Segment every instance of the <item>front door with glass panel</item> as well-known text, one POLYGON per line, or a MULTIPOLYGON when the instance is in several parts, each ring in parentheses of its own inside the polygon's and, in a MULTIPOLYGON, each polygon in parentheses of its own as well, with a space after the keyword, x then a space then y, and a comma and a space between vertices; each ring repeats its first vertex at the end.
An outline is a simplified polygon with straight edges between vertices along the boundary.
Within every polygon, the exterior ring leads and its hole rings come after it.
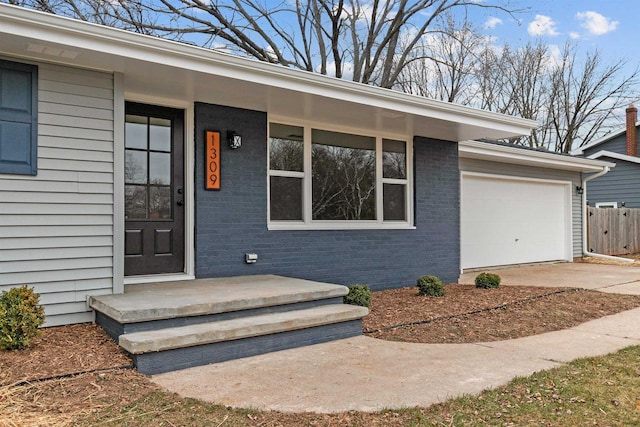
POLYGON ((183 110, 127 102, 125 121, 125 275, 142 275, 184 272, 184 174, 183 170, 184 122, 184 114, 183 110))

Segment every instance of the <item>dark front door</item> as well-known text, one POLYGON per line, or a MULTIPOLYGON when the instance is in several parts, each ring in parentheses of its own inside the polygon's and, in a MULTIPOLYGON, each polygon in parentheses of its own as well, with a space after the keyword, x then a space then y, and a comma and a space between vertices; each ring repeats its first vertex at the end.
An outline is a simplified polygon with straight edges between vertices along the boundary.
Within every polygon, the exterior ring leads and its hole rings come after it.
POLYGON ((184 128, 184 114, 183 110, 127 102, 125 122, 125 275, 141 275, 184 272, 184 174, 183 170, 184 128))

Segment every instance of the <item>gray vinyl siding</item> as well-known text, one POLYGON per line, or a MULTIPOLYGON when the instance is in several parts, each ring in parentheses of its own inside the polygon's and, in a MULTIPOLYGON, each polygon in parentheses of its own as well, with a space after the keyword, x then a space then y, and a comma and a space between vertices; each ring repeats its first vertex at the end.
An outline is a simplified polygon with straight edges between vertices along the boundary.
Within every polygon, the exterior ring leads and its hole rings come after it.
POLYGON ((640 164, 625 161, 606 157, 601 157, 599 160, 609 161, 617 164, 608 173, 587 183, 587 199, 589 206, 594 206, 598 203, 609 202, 617 202, 619 207, 623 201, 626 207, 631 208, 640 208, 640 164))
MULTIPOLYGON (((640 208, 640 164, 638 164, 617 159, 605 157, 601 157, 597 159, 607 161, 617 164, 606 174, 587 183, 587 198, 589 206, 595 206, 596 203, 611 202, 617 202, 619 207, 622 202, 625 202, 625 206, 631 208, 640 208)), ((610 140, 588 149, 584 150, 584 155, 589 156, 603 150, 621 154, 626 154, 626 132, 610 140)))
MULTIPOLYGON (((539 168, 512 164, 495 162, 473 159, 459 158, 459 166, 461 171, 495 174, 529 178, 572 181, 572 190, 577 186, 581 184, 581 174, 578 172, 573 172, 554 169, 539 168)), ((582 221, 581 198, 575 191, 572 191, 572 227, 573 240, 572 244, 574 257, 580 257, 582 254, 582 221)))
POLYGON ((94 314, 86 309, 86 296, 111 293, 113 286, 113 176, 113 106, 113 76, 109 74, 46 64, 35 64, 39 66, 38 119, 38 174, 34 176, 0 174, 0 291, 24 284, 34 287, 47 314, 46 326, 92 321, 94 314))
POLYGON ((587 157, 598 152, 603 150, 617 153, 622 154, 627 154, 626 147, 626 132, 625 132, 607 141, 590 148, 584 149, 584 157, 587 157))

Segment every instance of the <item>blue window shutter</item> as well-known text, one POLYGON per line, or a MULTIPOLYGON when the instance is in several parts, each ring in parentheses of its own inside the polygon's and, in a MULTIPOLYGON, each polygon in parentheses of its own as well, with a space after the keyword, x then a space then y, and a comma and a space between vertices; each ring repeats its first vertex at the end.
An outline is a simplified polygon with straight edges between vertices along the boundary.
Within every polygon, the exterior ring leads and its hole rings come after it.
POLYGON ((33 175, 37 175, 37 111, 38 79, 36 66, 0 60, 0 173, 33 175))

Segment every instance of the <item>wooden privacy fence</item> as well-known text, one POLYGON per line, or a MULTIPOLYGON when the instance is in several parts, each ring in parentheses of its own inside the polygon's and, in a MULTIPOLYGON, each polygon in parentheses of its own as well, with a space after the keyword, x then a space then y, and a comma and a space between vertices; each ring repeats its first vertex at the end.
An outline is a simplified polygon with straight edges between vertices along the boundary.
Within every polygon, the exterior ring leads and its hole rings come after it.
POLYGON ((640 253, 640 209, 634 208, 598 208, 588 207, 588 251, 598 253, 610 255, 620 255, 640 253))

